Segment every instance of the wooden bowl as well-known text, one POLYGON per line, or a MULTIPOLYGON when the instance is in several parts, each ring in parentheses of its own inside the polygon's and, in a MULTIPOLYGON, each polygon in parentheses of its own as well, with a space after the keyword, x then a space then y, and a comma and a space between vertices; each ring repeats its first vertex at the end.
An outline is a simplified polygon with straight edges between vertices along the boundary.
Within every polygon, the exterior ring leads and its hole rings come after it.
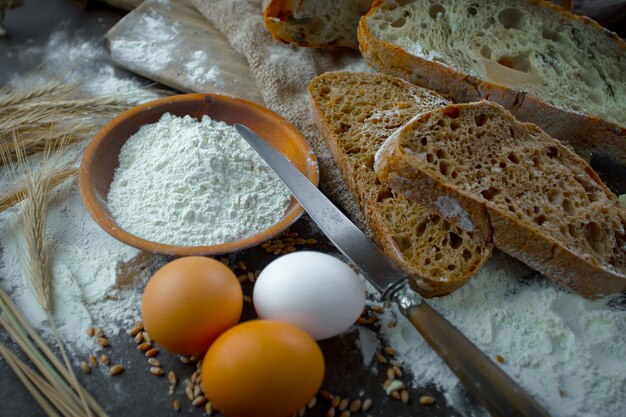
POLYGON ((271 227, 259 233, 242 239, 209 246, 178 246, 154 242, 143 239, 124 230, 115 222, 107 206, 107 196, 114 173, 119 164, 118 158, 120 150, 129 137, 136 133, 142 125, 157 122, 165 112, 180 116, 189 115, 200 120, 204 115, 230 124, 241 123, 251 128, 283 154, 314 184, 318 185, 319 177, 316 157, 303 136, 295 127, 279 115, 260 105, 250 101, 216 94, 184 94, 161 99, 138 106, 123 113, 106 124, 96 135, 86 149, 81 164, 79 176, 80 193, 85 207, 97 223, 108 233, 115 238, 131 246, 154 253, 175 256, 204 255, 218 255, 237 251, 255 246, 268 240, 282 232, 298 219, 303 212, 302 206, 293 198, 283 217, 271 227))

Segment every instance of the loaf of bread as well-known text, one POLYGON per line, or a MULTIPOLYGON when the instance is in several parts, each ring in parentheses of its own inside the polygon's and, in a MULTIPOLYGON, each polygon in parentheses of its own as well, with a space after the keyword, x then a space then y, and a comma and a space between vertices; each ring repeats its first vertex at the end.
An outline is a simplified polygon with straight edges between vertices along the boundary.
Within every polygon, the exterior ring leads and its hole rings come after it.
POLYGON ((491 238, 495 246, 540 272, 586 297, 597 297, 626 291, 626 210, 620 207, 617 197, 606 187, 588 164, 569 149, 532 124, 519 122, 500 105, 486 100, 475 103, 452 105, 421 114, 396 131, 384 144, 376 156, 375 169, 379 179, 393 189, 429 207, 467 231, 480 231, 491 238))
POLYGON ((370 8, 374 0, 270 0, 264 8, 264 23, 275 39, 281 41, 303 47, 333 47, 342 46, 358 49, 357 30, 359 20, 370 8))
POLYGON ((618 37, 587 18, 574 15, 553 4, 539 0, 486 1, 461 0, 452 2, 436 0, 377 0, 366 16, 361 19, 358 33, 361 51, 367 62, 380 71, 406 79, 421 86, 433 89, 456 102, 468 102, 486 99, 500 103, 519 120, 535 123, 550 135, 573 146, 580 155, 588 158, 590 152, 597 153, 626 165, 626 44, 618 37))
POLYGON ((393 192, 377 181, 373 167, 375 153, 390 134, 418 113, 449 104, 437 94, 396 78, 378 74, 350 72, 332 72, 323 74, 312 80, 309 87, 314 119, 335 159, 348 186, 357 199, 375 240, 387 255, 409 275, 411 287, 425 296, 441 296, 449 293, 463 284, 478 270, 491 255, 492 245, 477 231, 465 231, 444 220, 421 205, 393 192))

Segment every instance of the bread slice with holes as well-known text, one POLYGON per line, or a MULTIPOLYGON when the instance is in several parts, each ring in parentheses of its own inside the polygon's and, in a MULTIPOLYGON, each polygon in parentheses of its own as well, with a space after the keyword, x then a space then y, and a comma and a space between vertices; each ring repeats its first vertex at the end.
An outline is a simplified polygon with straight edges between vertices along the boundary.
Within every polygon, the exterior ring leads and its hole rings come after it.
POLYGON ((465 231, 451 224, 419 204, 391 191, 377 181, 373 167, 375 153, 390 134, 418 113, 430 110, 449 103, 437 94, 396 78, 379 74, 352 72, 329 72, 321 75, 311 81, 309 89, 314 119, 335 159, 348 186, 357 199, 375 240, 387 255, 409 275, 412 288, 427 297, 446 295, 466 282, 484 263, 491 255, 492 245, 477 231, 465 231))
POLYGON ((495 247, 522 261, 538 271, 586 297, 598 297, 626 290, 626 210, 620 207, 618 200, 587 163, 566 147, 533 124, 519 122, 501 106, 492 102, 483 101, 476 103, 452 105, 419 115, 397 131, 383 145, 376 157, 375 169, 381 181, 404 195, 429 207, 467 231, 480 231, 491 238, 495 247))
POLYGON ((588 18, 574 15, 553 4, 538 0, 485 1, 462 0, 451 2, 436 0, 378 0, 360 23, 358 33, 361 52, 369 64, 380 71, 406 79, 421 86, 433 89, 456 102, 468 102, 487 99, 501 104, 520 120, 535 123, 550 135, 573 146, 579 154, 587 159, 591 151, 626 165, 626 44, 614 33, 610 32, 588 18))
POLYGON ((359 20, 370 8, 374 0, 269 0, 264 9, 264 23, 275 39, 298 46, 309 47, 342 47, 358 48, 357 31, 359 20))

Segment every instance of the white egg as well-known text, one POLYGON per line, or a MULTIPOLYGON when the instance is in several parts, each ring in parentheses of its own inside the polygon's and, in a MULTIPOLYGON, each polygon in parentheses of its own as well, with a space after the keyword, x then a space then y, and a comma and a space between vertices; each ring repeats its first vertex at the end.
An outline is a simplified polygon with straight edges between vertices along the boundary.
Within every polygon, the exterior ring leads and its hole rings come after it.
POLYGON ((335 257, 318 252, 304 251, 282 256, 271 263, 262 271, 254 287, 253 296, 254 305, 258 315, 262 318, 277 320, 290 323, 304 330, 317 340, 325 339, 339 334, 346 330, 355 322, 362 312, 365 301, 365 286, 357 274, 347 265, 335 257))

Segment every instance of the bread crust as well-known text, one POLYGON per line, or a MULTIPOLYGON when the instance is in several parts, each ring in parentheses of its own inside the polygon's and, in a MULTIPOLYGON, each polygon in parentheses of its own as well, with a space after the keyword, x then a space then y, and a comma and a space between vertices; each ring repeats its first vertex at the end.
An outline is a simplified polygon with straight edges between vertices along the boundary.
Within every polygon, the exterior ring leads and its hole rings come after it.
MULTIPOLYGON (((491 237, 495 247, 520 260, 541 273, 587 298, 596 298, 626 291, 626 275, 622 272, 604 268, 596 262, 592 262, 573 252, 549 234, 541 234, 538 230, 497 207, 495 203, 445 182, 421 168, 418 161, 404 151, 401 142, 403 135, 419 123, 421 118, 427 117, 428 113, 417 116, 389 139, 380 151, 375 164, 375 170, 380 180, 396 190, 436 211, 451 222, 460 225, 459 217, 445 212, 435 202, 440 198, 450 198, 457 201, 478 228, 491 237)), ((571 154, 574 162, 588 168, 587 172, 603 191, 615 197, 588 165, 564 146, 555 141, 558 152, 571 154)), ((540 130, 535 125, 524 124, 525 127, 535 130, 540 130)), ((626 225, 626 216, 621 210, 622 223, 626 225)), ((452 105, 448 107, 460 107, 465 105, 452 105)))
MULTIPOLYGON (((340 169, 348 187, 357 200, 366 220, 372 231, 372 237, 385 254, 409 276, 409 282, 413 290, 426 297, 435 297, 449 294, 466 283, 484 264, 490 257, 493 245, 485 239, 480 240, 483 252, 480 262, 476 263, 470 271, 464 275, 457 273, 454 280, 446 279, 439 279, 427 275, 418 267, 407 259, 396 244, 392 232, 387 225, 388 221, 368 195, 369 190, 362 184, 360 184, 361 178, 354 174, 348 157, 340 145, 335 133, 331 129, 329 124, 325 121, 324 112, 313 98, 315 78, 309 86, 310 105, 313 118, 325 141, 340 169)), ((430 212, 424 207, 424 218, 432 218, 440 216, 430 212)), ((397 82, 406 83, 409 88, 418 89, 402 80, 397 78, 397 82)))
POLYGON ((312 48, 330 48, 345 47, 354 49, 358 49, 358 42, 356 36, 356 27, 353 28, 353 35, 345 38, 340 38, 334 41, 322 43, 318 42, 312 34, 315 30, 311 26, 313 22, 303 22, 300 24, 289 21, 296 11, 299 2, 296 0, 269 0, 264 9, 263 16, 265 25, 272 35, 275 40, 298 46, 312 48))
MULTIPOLYGON (((626 127, 597 117, 563 109, 550 104, 530 94, 472 76, 458 71, 444 64, 427 60, 411 54, 402 48, 374 36, 367 24, 367 18, 376 12, 385 0, 376 0, 369 12, 361 19, 358 29, 359 47, 363 56, 369 65, 384 73, 399 77, 423 87, 432 89, 456 102, 472 102, 484 99, 496 102, 511 112, 517 119, 536 124, 551 136, 565 143, 570 144, 583 159, 589 160, 592 152, 608 158, 626 166, 626 127)), ((566 17, 604 33, 626 53, 626 44, 614 33, 603 28, 596 22, 586 17, 572 14, 558 6, 543 0, 527 0, 531 4, 549 8, 566 17)))

